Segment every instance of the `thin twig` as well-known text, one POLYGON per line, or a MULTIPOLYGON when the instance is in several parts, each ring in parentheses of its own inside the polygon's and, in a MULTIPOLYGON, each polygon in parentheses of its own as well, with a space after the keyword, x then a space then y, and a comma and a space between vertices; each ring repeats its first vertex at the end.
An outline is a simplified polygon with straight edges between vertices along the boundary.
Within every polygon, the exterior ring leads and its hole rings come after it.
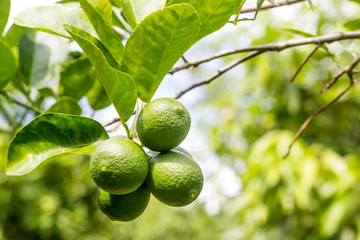
POLYGON ((39 109, 38 111, 38 109, 23 103, 17 100, 10 97, 6 92, 2 91, 0 91, 1 96, 2 95, 10 101, 22 107, 32 111, 38 115, 42 114, 41 113, 39 109))
POLYGON ((114 132, 121 126, 121 122, 119 121, 117 121, 115 125, 116 126, 114 126, 110 129, 106 131, 108 132, 114 132))
POLYGON ((341 71, 339 72, 335 75, 333 77, 324 87, 321 91, 321 93, 323 93, 328 90, 331 86, 333 86, 340 77, 346 73, 348 73, 348 74, 353 71, 353 70, 360 61, 360 55, 358 55, 352 62, 341 71))
POLYGON ((113 124, 121 121, 121 119, 119 118, 114 118, 113 120, 106 122, 102 123, 102 126, 105 127, 109 126, 113 124))
POLYGON ((325 105, 323 106, 315 112, 308 118, 306 120, 302 125, 296 134, 289 146, 287 152, 283 158, 286 158, 290 153, 292 147, 297 140, 302 134, 307 127, 314 118, 325 110, 329 107, 339 99, 353 86, 353 82, 351 81, 349 85, 341 91, 339 95, 338 95, 331 101, 325 105))
POLYGON ((312 56, 322 45, 323 44, 318 44, 312 51, 302 62, 298 68, 295 73, 289 81, 289 82, 293 82, 304 66, 309 60, 312 56))
POLYGON ((172 74, 179 71, 193 67, 196 67, 203 63, 211 61, 215 59, 224 57, 240 53, 256 51, 281 51, 285 49, 304 45, 313 44, 320 44, 329 43, 342 40, 360 38, 360 31, 351 31, 347 32, 344 32, 326 35, 306 38, 296 39, 292 39, 288 41, 284 42, 278 42, 260 45, 252 46, 250 47, 219 52, 207 57, 191 62, 186 63, 178 67, 171 69, 169 73, 172 74))
POLYGON ((186 89, 176 94, 174 98, 177 99, 179 98, 189 91, 197 87, 207 84, 211 83, 214 80, 229 70, 233 68, 241 63, 246 61, 262 53, 262 51, 255 51, 251 53, 250 53, 247 55, 238 60, 233 62, 221 69, 217 71, 217 72, 210 76, 208 78, 201 82, 196 83, 192 85, 186 89))
MULTIPOLYGON (((267 3, 263 4, 259 10, 263 10, 279 7, 284 6, 290 5, 298 3, 305 1, 306 0, 283 0, 281 1, 277 1, 275 5, 271 3, 267 3)), ((255 5, 254 7, 244 8, 242 9, 240 13, 242 14, 243 13, 255 12, 258 11, 257 7, 255 5)))

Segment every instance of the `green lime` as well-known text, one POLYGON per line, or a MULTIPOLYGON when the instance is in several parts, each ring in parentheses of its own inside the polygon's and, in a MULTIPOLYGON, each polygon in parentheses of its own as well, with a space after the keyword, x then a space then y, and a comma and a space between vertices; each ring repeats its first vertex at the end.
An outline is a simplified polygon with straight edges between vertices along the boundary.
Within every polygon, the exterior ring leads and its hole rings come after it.
POLYGON ((129 221, 133 220, 141 215, 144 211, 148 204, 150 197, 150 192, 148 188, 144 184, 133 192, 127 194, 121 195, 116 195, 108 193, 101 189, 98 190, 98 202, 100 210, 112 220, 115 221, 129 221))
POLYGON ((139 140, 148 148, 155 151, 164 151, 169 150, 179 145, 186 137, 189 131, 191 123, 190 116, 186 108, 179 102, 171 98, 160 98, 149 103, 144 107, 139 116, 137 122, 136 127, 139 140))
POLYGON ((145 181, 148 171, 148 158, 146 154, 140 146, 131 140, 121 136, 115 136, 98 145, 92 154, 90 161, 90 170, 92 178, 99 187, 107 192, 114 194, 126 194, 135 191, 145 181))
POLYGON ((203 174, 198 164, 189 156, 178 151, 169 151, 160 153, 151 157, 149 164, 149 173, 146 182, 152 194, 160 201, 171 206, 179 207, 187 205, 194 201, 197 198, 201 191, 203 186, 203 174))

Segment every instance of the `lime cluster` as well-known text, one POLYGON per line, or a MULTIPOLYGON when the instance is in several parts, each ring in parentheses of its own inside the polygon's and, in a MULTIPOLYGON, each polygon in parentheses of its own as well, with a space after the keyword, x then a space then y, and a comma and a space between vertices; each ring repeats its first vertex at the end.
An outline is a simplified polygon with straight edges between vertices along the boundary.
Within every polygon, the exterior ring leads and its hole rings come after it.
POLYGON ((188 205, 198 197, 203 187, 203 176, 202 171, 189 152, 178 146, 185 138, 189 131, 191 122, 189 113, 181 103, 171 98, 160 98, 149 103, 143 108, 138 117, 136 124, 137 136, 141 143, 150 150, 147 155, 142 147, 133 141, 123 136, 115 136, 98 145, 91 156, 90 165, 91 176, 99 188, 98 195, 98 204, 102 212, 112 220, 121 221, 130 221, 140 216, 147 207, 151 194, 160 201, 170 206, 179 207, 188 205))

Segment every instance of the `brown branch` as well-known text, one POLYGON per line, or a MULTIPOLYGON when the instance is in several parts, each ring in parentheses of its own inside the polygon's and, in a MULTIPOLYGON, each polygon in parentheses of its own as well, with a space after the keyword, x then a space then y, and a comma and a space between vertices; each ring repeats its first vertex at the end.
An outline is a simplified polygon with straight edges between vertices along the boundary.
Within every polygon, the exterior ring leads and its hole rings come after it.
POLYGON ((354 71, 353 70, 360 61, 360 55, 358 55, 352 62, 341 71, 339 72, 335 75, 333 77, 324 87, 321 91, 321 93, 324 93, 326 91, 335 84, 340 77, 346 73, 350 74, 354 71))
POLYGON ((340 99, 345 93, 349 91, 349 90, 353 85, 353 81, 351 81, 349 85, 341 91, 339 95, 338 95, 331 101, 325 105, 323 106, 315 112, 308 118, 306 120, 302 125, 296 134, 289 146, 287 152, 283 158, 286 158, 290 153, 291 149, 294 144, 302 134, 307 127, 314 118, 325 110, 329 107, 334 103, 340 99))
POLYGON ((118 122, 122 121, 121 120, 120 118, 115 118, 112 120, 107 122, 103 122, 102 125, 104 127, 106 127, 118 122))
POLYGON ((115 125, 116 126, 114 126, 110 129, 106 131, 108 132, 115 132, 121 125, 121 121, 117 121, 115 125))
POLYGON ((187 69, 191 67, 196 67, 203 63, 211 61, 218 58, 229 56, 235 54, 247 52, 258 51, 281 51, 285 49, 304 45, 315 44, 320 44, 329 43, 342 40, 360 38, 360 31, 351 31, 347 32, 344 32, 326 35, 306 38, 296 39, 292 39, 286 42, 278 42, 260 45, 253 46, 245 48, 231 50, 219 52, 207 57, 191 62, 186 63, 178 67, 171 69, 169 73, 172 74, 182 70, 187 69))
MULTIPOLYGON (((267 3, 263 4, 259 10, 265 10, 277 7, 285 6, 294 4, 299 3, 304 1, 306 0, 284 0, 275 2, 277 4, 275 5, 271 3, 267 3)), ((258 11, 257 7, 255 6, 253 7, 245 8, 241 9, 241 10, 240 14, 252 12, 254 12, 258 11)))
POLYGON ((6 92, 2 91, 0 91, 1 96, 2 95, 9 100, 9 101, 14 103, 26 109, 33 111, 35 114, 40 115, 41 113, 42 112, 35 107, 30 106, 10 97, 6 92))
POLYGON ((217 71, 217 72, 210 76, 208 78, 201 82, 196 83, 192 85, 186 89, 176 94, 174 98, 177 99, 179 98, 189 91, 197 87, 207 84, 211 83, 214 80, 229 70, 233 68, 241 63, 246 61, 264 52, 261 51, 255 51, 245 56, 238 60, 233 62, 221 69, 217 71))
POLYGON ((312 51, 302 62, 298 68, 295 73, 289 81, 289 82, 293 82, 304 66, 309 60, 312 56, 322 45, 323 44, 320 44, 316 46, 312 51))

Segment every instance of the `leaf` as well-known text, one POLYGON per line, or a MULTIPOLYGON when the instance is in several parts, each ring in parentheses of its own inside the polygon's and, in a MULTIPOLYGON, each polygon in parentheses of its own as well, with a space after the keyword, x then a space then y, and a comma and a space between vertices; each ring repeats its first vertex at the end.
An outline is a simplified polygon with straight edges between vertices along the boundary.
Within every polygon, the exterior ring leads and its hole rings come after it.
POLYGON ((4 88, 15 74, 17 69, 17 61, 12 51, 8 45, 0 39, 0 90, 4 88))
POLYGON ((91 118, 62 114, 49 113, 41 115, 34 119, 27 125, 18 131, 10 143, 8 153, 6 171, 6 175, 23 175, 28 173, 40 166, 56 158, 73 153, 82 154, 90 154, 99 143, 109 138, 103 126, 91 118))
POLYGON ((314 10, 314 6, 313 5, 312 0, 307 0, 310 6, 311 10, 314 10))
POLYGON ((351 0, 349 1, 354 2, 360 4, 360 0, 351 0))
POLYGON ((63 62, 66 60, 69 52, 68 46, 68 42, 66 39, 41 32, 38 32, 30 29, 21 39, 19 43, 19 58, 20 70, 24 78, 24 82, 28 85, 36 87, 41 87, 45 86, 53 88, 53 91, 57 92, 58 90, 60 76, 59 73, 62 67, 63 62))
POLYGON ((90 0, 80 0, 80 4, 89 18, 96 31, 102 42, 107 49, 112 55, 116 61, 120 64, 124 47, 121 41, 112 29, 112 19, 113 15, 112 10, 110 3, 106 0, 95 1, 97 3, 95 6, 94 0, 88 1, 90 0))
POLYGON ((261 10, 260 9, 263 4, 265 0, 257 0, 257 10, 261 10))
POLYGON ((92 68, 90 61, 86 58, 79 58, 81 59, 76 59, 68 63, 63 69, 60 74, 60 78, 59 93, 60 96, 68 96, 72 97, 77 101, 81 99, 91 88, 93 84, 92 79, 89 79, 88 76, 89 73, 92 68))
POLYGON ((117 70, 116 68, 110 67, 117 64, 110 54, 97 38, 95 38, 82 30, 70 25, 64 25, 65 29, 69 32, 74 39, 80 46, 91 62, 94 66, 114 106, 123 122, 126 122, 132 114, 136 101, 136 86, 131 77, 127 74, 117 70), (108 64, 109 60, 113 64, 108 64))
POLYGON ((305 32, 301 30, 289 28, 283 28, 283 30, 284 30, 291 33, 306 37, 315 37, 315 35, 310 33, 305 32))
POLYGON ((21 38, 25 33, 28 29, 24 27, 19 26, 15 24, 13 24, 7 32, 4 38, 4 39, 7 43, 9 46, 13 47, 18 45, 21 38))
POLYGON ((124 15, 127 21, 133 30, 136 27, 137 23, 137 22, 133 8, 130 0, 121 0, 122 8, 124 15))
POLYGON ((52 97, 56 98, 56 95, 52 89, 47 87, 44 87, 37 89, 40 94, 41 95, 46 98, 52 97))
POLYGON ((234 12, 236 8, 238 8, 242 0, 172 0, 166 5, 170 5, 183 3, 187 3, 193 6, 198 13, 201 19, 200 26, 200 31, 197 37, 196 36, 196 41, 223 27, 228 21, 231 16, 234 12))
POLYGON ((101 80, 97 78, 96 71, 92 73, 91 72, 89 77, 94 79, 94 83, 92 87, 86 96, 92 109, 96 111, 97 110, 104 108, 110 105, 111 101, 108 96, 104 88, 101 83, 101 80))
POLYGON ((63 29, 63 24, 70 24, 82 29, 83 29, 93 35, 97 35, 95 31, 89 20, 83 10, 77 7, 66 7, 62 5, 58 5, 54 6, 41 6, 27 9, 19 13, 15 16, 14 21, 17 25, 28 27, 36 30, 58 35, 65 37, 70 38, 70 35, 63 29))
POLYGON ((61 113, 70 114, 79 115, 82 113, 82 109, 74 98, 65 96, 58 99, 56 103, 55 103, 49 108, 44 112, 48 113, 61 113))
POLYGON ((360 19, 355 19, 357 20, 352 20, 345 23, 344 26, 347 30, 353 31, 358 30, 360 29, 360 19))
POLYGON ((199 30, 199 17, 195 10, 188 4, 177 4, 163 9, 151 14, 140 23, 127 41, 124 52, 121 70, 129 74, 134 80, 138 89, 138 97, 144 101, 149 102, 165 75, 185 52, 188 49, 192 46, 199 30))
POLYGON ((10 11, 10 0, 1 0, 0 3, 0 38, 8 21, 8 19, 10 11))
MULTIPOLYGON (((133 13, 135 20, 137 23, 141 22, 144 18, 153 12, 154 12, 164 7, 166 1, 164 0, 150 0, 146 1, 140 0, 127 0, 125 1, 131 3, 131 5, 133 13)), ((125 10, 124 13, 125 15, 125 10)))

